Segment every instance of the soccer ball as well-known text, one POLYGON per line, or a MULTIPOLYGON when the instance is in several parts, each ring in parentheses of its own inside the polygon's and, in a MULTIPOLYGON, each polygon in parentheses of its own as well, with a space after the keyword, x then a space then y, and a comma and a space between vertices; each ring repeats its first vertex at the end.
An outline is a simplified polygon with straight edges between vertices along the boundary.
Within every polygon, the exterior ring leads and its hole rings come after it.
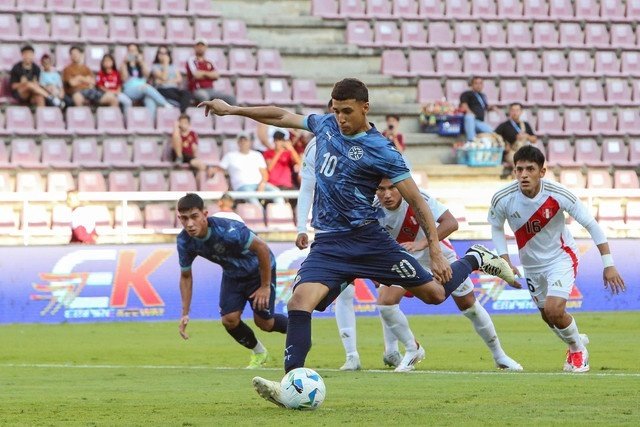
POLYGON ((281 381, 281 401, 287 408, 303 410, 313 410, 320 406, 324 400, 326 395, 326 390, 324 382, 322 378, 318 373, 311 369, 305 368, 296 368, 287 373, 281 381))

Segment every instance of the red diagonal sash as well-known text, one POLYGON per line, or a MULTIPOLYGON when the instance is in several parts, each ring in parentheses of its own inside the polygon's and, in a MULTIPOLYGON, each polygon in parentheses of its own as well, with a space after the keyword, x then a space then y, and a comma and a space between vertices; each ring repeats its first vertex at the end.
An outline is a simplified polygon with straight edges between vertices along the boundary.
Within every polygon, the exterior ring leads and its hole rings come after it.
POLYGON ((402 224, 398 235, 396 239, 398 243, 411 242, 415 241, 416 238, 420 229, 419 223, 417 221, 414 216, 414 213, 410 205, 409 206, 402 224))
POLYGON ((557 214, 560 209, 558 202, 552 197, 548 197, 544 202, 521 228, 515 231, 515 235, 518 247, 518 249, 522 249, 527 243, 531 239, 547 225, 553 217, 557 214))

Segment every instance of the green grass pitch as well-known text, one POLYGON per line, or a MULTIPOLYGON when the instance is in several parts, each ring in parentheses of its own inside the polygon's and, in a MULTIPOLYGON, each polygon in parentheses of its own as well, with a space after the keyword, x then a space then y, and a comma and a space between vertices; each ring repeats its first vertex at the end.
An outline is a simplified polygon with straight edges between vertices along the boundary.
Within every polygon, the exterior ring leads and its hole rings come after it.
POLYGON ((396 374, 382 368, 382 338, 379 318, 358 318, 358 341, 364 372, 338 372, 344 358, 334 319, 313 320, 313 347, 306 364, 324 376, 328 394, 323 407, 313 412, 284 411, 260 399, 250 385, 254 374, 277 380, 282 377, 281 363, 284 335, 257 333, 274 357, 268 369, 253 371, 242 369, 249 361, 249 352, 232 341, 219 322, 190 322, 191 339, 185 342, 178 337, 177 322, 0 326, 0 425, 169 426, 253 426, 422 425, 542 425, 640 425, 640 313, 582 313, 575 315, 581 331, 590 335, 591 373, 584 374, 561 373, 565 348, 536 315, 493 316, 505 351, 525 367, 525 373, 508 373, 495 370, 489 353, 464 316, 410 316, 412 328, 427 350, 427 357, 412 374, 396 374))

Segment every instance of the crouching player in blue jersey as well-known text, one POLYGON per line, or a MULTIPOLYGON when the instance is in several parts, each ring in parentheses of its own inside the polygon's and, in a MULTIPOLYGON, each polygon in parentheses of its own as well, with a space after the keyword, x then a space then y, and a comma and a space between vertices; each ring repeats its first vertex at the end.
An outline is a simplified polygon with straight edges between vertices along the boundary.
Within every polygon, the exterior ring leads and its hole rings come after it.
MULTIPOLYGON (((393 146, 366 118, 369 108, 368 89, 360 80, 349 78, 335 84, 331 94, 333 114, 301 116, 276 107, 236 107, 218 99, 202 103, 206 114, 227 115, 241 115, 263 123, 288 128, 297 128, 311 131, 316 136, 316 185, 314 198, 312 226, 316 229, 316 237, 309 254, 301 266, 295 281, 293 293, 288 305, 289 319, 284 359, 286 372, 304 366, 306 357, 311 347, 311 314, 313 309, 323 311, 354 278, 369 278, 384 284, 396 284, 410 289, 413 294, 427 304, 440 304, 475 270, 480 268, 513 284, 515 278, 506 261, 479 246, 472 247, 463 258, 450 265, 441 252, 433 216, 410 174, 401 155, 393 146), (381 227, 377 219, 377 212, 372 204, 378 184, 384 176, 389 178, 412 208, 427 240, 433 275, 426 270, 381 227)), ((280 400, 280 383, 256 377, 252 383, 260 395, 276 405, 283 406, 280 400)))
POLYGON ((223 271, 219 300, 221 319, 226 330, 238 343, 253 351, 249 369, 259 368, 267 362, 268 358, 267 350, 257 338, 251 328, 241 320, 241 315, 247 301, 251 302, 255 324, 263 331, 287 333, 287 316, 274 313, 276 271, 275 258, 267 245, 242 223, 234 220, 217 217, 207 217, 208 212, 204 208, 204 202, 197 194, 189 193, 178 201, 177 208, 179 219, 184 229, 177 237, 177 247, 181 269, 180 286, 182 301, 182 315, 179 325, 179 332, 183 339, 189 339, 186 330, 189 320, 193 281, 191 267, 195 257, 200 256, 221 266, 223 271))

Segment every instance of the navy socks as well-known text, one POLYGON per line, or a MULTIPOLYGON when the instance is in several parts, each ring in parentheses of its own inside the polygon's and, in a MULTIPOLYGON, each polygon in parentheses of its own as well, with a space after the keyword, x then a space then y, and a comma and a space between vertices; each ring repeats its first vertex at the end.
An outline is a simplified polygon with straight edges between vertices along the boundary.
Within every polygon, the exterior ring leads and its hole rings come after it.
POLYGON ((310 350, 311 346, 311 313, 299 310, 292 310, 288 312, 288 322, 284 358, 284 364, 285 372, 288 372, 296 368, 303 367, 305 362, 306 356, 310 350))

